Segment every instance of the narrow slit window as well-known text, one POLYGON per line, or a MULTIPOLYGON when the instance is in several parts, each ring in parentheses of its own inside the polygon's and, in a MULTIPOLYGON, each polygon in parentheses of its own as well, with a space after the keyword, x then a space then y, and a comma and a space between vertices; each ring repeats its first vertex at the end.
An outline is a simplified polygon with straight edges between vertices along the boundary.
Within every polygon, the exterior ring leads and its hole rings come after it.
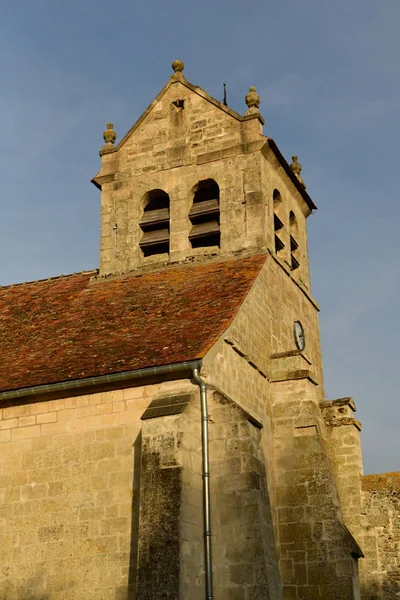
POLYGON ((196 248, 216 246, 220 247, 220 211, 219 202, 220 194, 218 185, 213 179, 208 179, 199 182, 196 188, 191 209, 189 213, 189 217, 192 226, 189 234, 189 238, 192 248, 196 248))
POLYGON ((299 258, 298 230, 297 220, 292 210, 289 215, 290 231, 290 243, 291 265, 291 269, 294 270, 298 269, 300 267, 299 258))
POLYGON ((169 253, 170 241, 170 202, 168 194, 162 190, 153 190, 147 194, 147 202, 145 205, 143 214, 139 224, 142 232, 142 234, 139 245, 145 257, 158 254, 169 253))
POLYGON ((282 198, 280 193, 276 188, 273 193, 274 220, 274 238, 275 252, 278 256, 284 249, 285 245, 283 241, 284 231, 284 224, 278 215, 281 211, 282 198))

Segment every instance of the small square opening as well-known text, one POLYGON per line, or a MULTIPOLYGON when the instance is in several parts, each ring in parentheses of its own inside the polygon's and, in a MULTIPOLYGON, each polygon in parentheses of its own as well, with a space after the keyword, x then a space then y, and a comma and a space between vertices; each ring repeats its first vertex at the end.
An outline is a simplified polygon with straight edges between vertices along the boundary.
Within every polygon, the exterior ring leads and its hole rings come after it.
POLYGON ((179 111, 184 109, 184 100, 182 99, 178 99, 172 102, 172 103, 175 108, 179 111))

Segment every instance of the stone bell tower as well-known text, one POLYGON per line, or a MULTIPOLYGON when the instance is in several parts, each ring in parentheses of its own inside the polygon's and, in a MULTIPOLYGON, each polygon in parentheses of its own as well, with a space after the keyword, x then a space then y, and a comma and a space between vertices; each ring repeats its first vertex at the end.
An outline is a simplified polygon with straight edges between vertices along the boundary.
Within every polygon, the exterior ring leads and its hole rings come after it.
POLYGON ((183 61, 173 61, 173 74, 153 102, 117 145, 112 123, 108 124, 104 136, 105 144, 100 151, 103 166, 92 182, 101 190, 101 227, 100 276, 115 274, 181 261, 199 261, 269 249, 292 272, 299 284, 309 288, 309 277, 305 220, 315 207, 307 193, 300 175, 301 168, 296 156, 290 168, 272 140, 262 134, 263 118, 259 110, 260 98, 253 86, 246 96, 247 111, 242 116, 185 80, 183 61))
MULTIPOLYGON (((189 282, 196 268, 238 269, 243 260, 261 260, 262 268, 233 321, 226 320, 226 328, 203 357, 202 373, 210 387, 217 390, 261 424, 260 446, 269 498, 284 600, 315 598, 356 599, 357 559, 361 552, 350 532, 337 472, 332 466, 333 446, 324 414, 325 403, 318 317, 319 306, 311 295, 307 243, 306 220, 316 207, 306 190, 297 156, 288 164, 273 140, 263 134, 264 120, 259 110, 260 98, 253 86, 245 97, 247 110, 242 116, 185 80, 182 61, 173 61, 173 74, 152 103, 118 144, 111 122, 104 133, 105 144, 100 151, 102 167, 92 182, 101 190, 101 238, 99 279, 152 272, 164 272, 179 266, 189 282)), ((227 546, 237 543, 229 537, 231 529, 223 529, 227 507, 221 503, 215 545, 220 544, 218 570, 226 568, 227 554, 221 540, 226 536, 227 546)), ((239 503, 233 483, 232 494, 246 513, 246 488, 239 503)), ((262 553, 250 560, 248 552, 245 560, 262 562, 262 553)), ((224 438, 215 447, 231 447, 224 438)), ((233 586, 237 567, 231 563, 233 586)), ((265 541, 266 555, 271 548, 271 541, 265 541)), ((225 459, 224 450, 215 460, 225 459)), ((219 492, 225 493, 225 478, 219 492)))

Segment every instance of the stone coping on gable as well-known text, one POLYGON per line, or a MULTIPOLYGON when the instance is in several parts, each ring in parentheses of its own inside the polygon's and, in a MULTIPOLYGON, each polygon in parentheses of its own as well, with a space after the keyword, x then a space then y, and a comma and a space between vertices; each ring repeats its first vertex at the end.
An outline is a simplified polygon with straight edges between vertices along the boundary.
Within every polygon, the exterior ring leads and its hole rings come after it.
POLYGON ((363 475, 362 480, 362 491, 371 492, 373 491, 386 490, 400 491, 400 471, 392 472, 376 474, 363 475))

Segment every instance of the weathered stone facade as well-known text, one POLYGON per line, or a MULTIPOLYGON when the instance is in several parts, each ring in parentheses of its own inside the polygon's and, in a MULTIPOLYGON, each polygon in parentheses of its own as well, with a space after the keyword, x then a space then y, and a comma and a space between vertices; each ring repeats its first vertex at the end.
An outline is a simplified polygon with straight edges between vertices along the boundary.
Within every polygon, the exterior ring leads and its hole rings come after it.
POLYGON ((400 562, 399 558, 400 522, 400 504, 399 500, 400 480, 400 473, 387 473, 375 475, 363 475, 360 439, 361 424, 354 417, 355 405, 351 397, 323 403, 322 408, 327 428, 329 449, 345 523, 362 548, 364 556, 360 563, 361 599, 366 600, 394 600, 400 596, 400 562))
POLYGON ((137 492, 135 459, 140 431, 140 416, 152 397, 153 389, 136 388, 11 406, 2 409, 1 432, 1 544, 0 548, 1 580, 1 597, 6 599, 85 598, 118 597, 118 589, 126 589, 129 577, 132 519, 132 508, 137 492))
MULTIPOLYGON (((129 350, 129 327, 141 322, 143 339, 155 328, 153 355, 164 357, 169 347, 162 335, 168 315, 156 321, 165 308, 156 304, 149 320, 126 321, 126 310, 146 312, 146 304, 137 300, 144 274, 166 272, 161 284, 173 298, 174 278, 188 278, 178 287, 183 297, 173 343, 190 349, 190 324, 207 319, 207 303, 217 302, 211 291, 203 288, 203 304, 184 292, 200 265, 230 265, 230 278, 239 259, 258 259, 244 297, 218 325, 212 343, 205 339, 204 350, 181 360, 202 360, 200 374, 207 385, 214 596, 215 600, 359 600, 360 592, 357 561, 361 558, 361 597, 367 600, 397 598, 400 589, 398 551, 399 524, 398 477, 363 477, 359 434, 362 425, 352 416, 356 406, 350 398, 327 402, 324 395, 317 303, 311 296, 307 248, 306 219, 315 207, 305 189, 296 156, 290 168, 273 141, 263 135, 258 95, 253 88, 246 97, 248 111, 242 117, 184 79, 182 62, 175 60, 173 76, 141 118, 116 147, 112 123, 105 131, 101 170, 93 181, 101 190, 101 235, 100 268, 89 283, 109 307, 121 298, 103 287, 107 281, 127 289, 127 278, 138 278, 138 288, 129 288, 112 325, 113 341, 96 337, 96 321, 87 351, 111 359, 122 335, 128 351, 144 357, 136 372, 124 373, 124 356, 111 374, 106 360, 82 381, 63 378, 26 384, 20 390, 5 386, 0 393, 0 600, 134 600, 195 600, 204 598, 204 560, 202 430, 199 387, 185 366, 158 374, 149 361, 148 352, 136 337, 136 346, 129 350), (201 182, 212 182, 218 197, 207 198, 195 221, 191 216, 201 182), (149 222, 154 239, 162 239, 163 252, 144 253, 143 244, 149 222), (205 223, 215 235, 203 244, 192 244, 191 232, 205 223), (143 221, 155 191, 163 202, 143 221), (294 323, 301 324, 305 346, 294 335, 294 323)), ((79 315, 71 314, 72 337, 59 339, 68 346, 80 326, 79 315)), ((67 353, 62 366, 67 374, 75 358, 67 353)), ((88 289, 79 288, 80 302, 88 302, 88 289)))
POLYGON ((394 600, 400 597, 400 472, 362 476, 362 504, 360 542, 364 548, 365 558, 361 565, 362 593, 365 600, 394 600))

